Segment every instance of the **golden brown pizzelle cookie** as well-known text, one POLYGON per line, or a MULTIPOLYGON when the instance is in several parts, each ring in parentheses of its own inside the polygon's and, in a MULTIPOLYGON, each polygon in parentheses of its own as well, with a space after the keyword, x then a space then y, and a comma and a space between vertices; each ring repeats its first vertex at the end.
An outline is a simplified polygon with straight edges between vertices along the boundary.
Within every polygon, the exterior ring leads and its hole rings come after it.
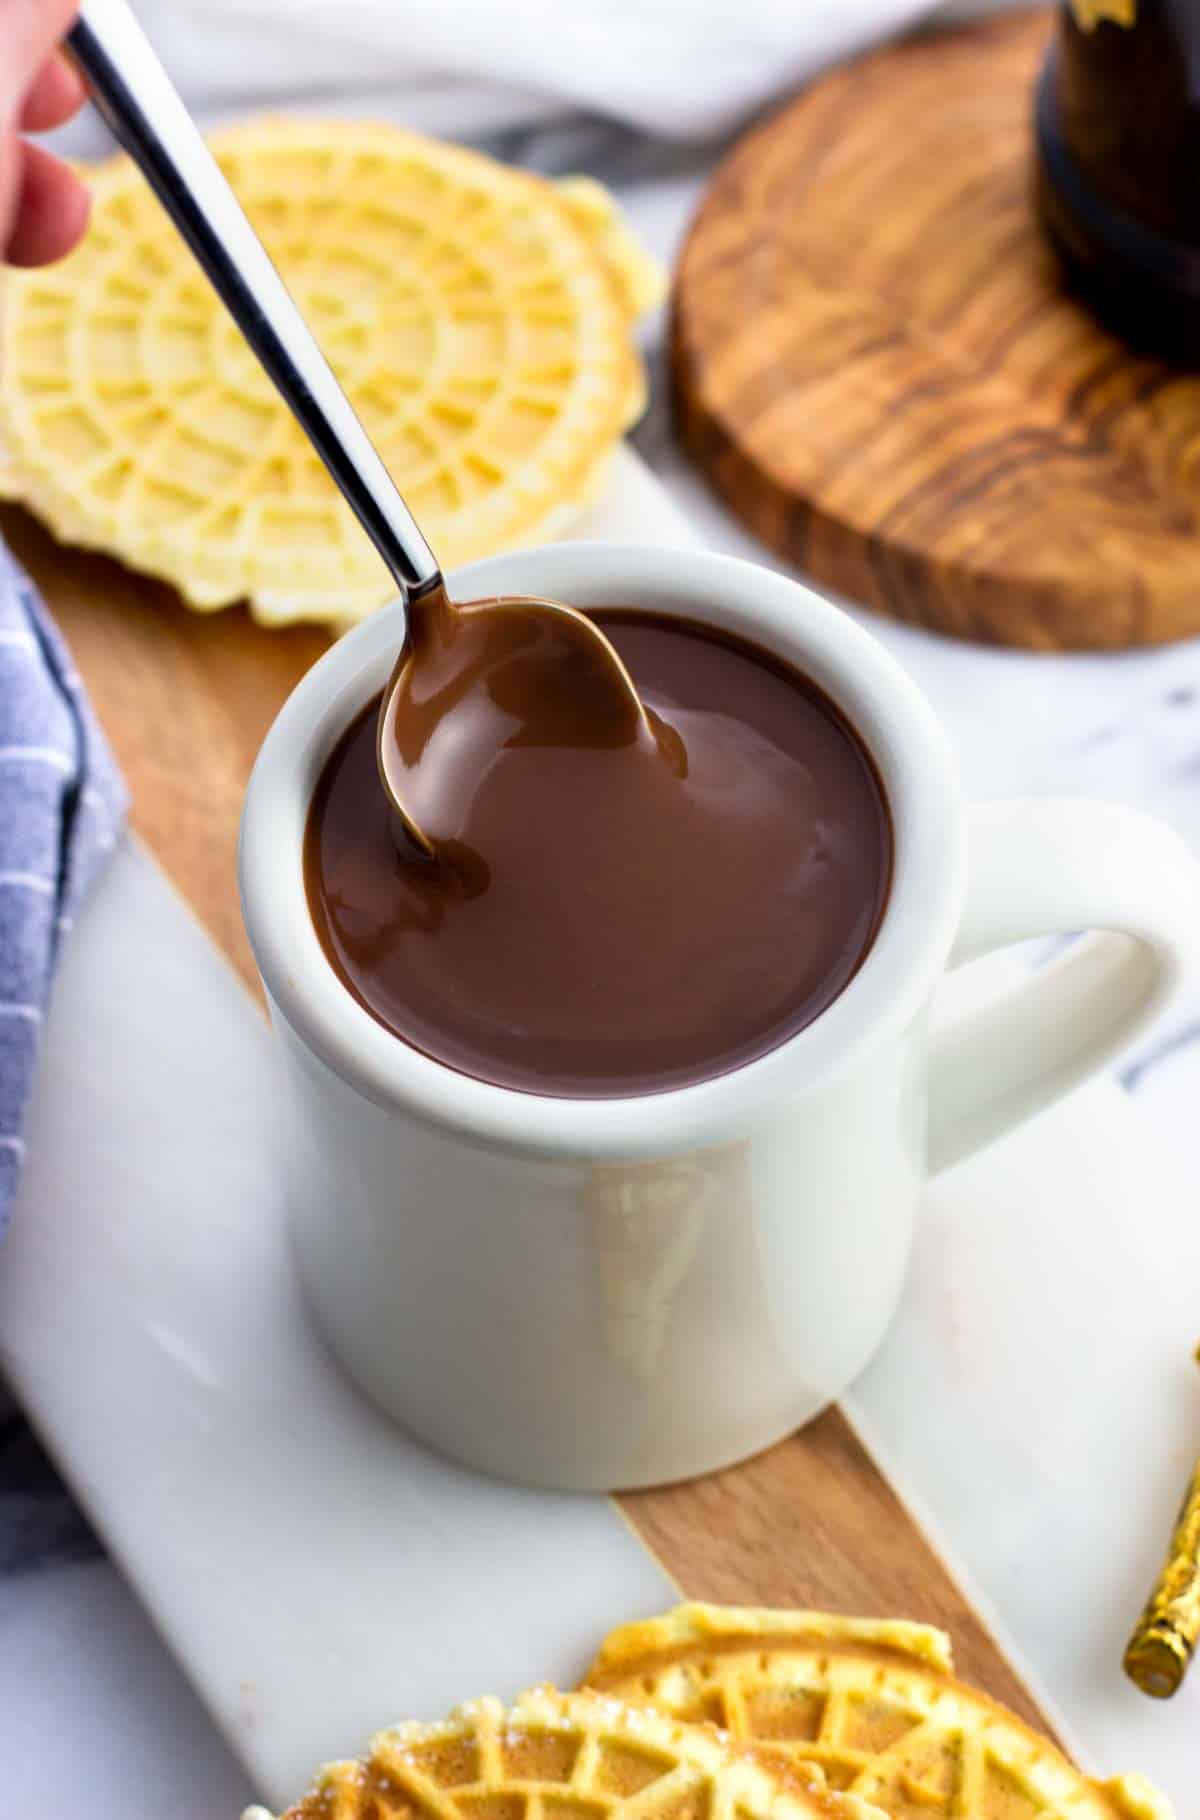
MULTIPOLYGON (((583 179, 560 186, 456 146, 373 123, 267 120, 215 134, 213 149, 445 568, 560 533, 597 492, 618 439, 644 405, 646 379, 632 340, 633 319, 662 292, 662 275, 626 229, 605 190, 583 179)), ((319 619, 343 625, 377 607, 395 588, 355 520, 132 163, 120 157, 89 173, 94 201, 90 233, 72 256, 48 270, 7 274, 0 317, 0 492, 28 504, 62 540, 102 549, 174 584, 194 607, 216 608, 246 597, 261 620, 319 619)))
MULTIPOLYGON (((402 1724, 376 1735, 364 1760, 329 1764, 283 1820, 885 1820, 878 1810, 860 1800, 827 1790, 819 1772, 811 1769, 786 1791, 759 1764, 730 1749, 713 1728, 683 1725, 662 1714, 636 1709, 603 1695, 536 1688, 508 1708, 490 1697, 464 1705, 441 1724, 402 1724)), ((243 1820, 271 1820, 261 1809, 251 1809, 243 1820)))
POLYGON ((660 1617, 611 1632, 584 1680, 586 1685, 687 1721, 715 1723, 785 1778, 813 1763, 822 1767, 831 1786, 865 1797, 899 1820, 1128 1820, 1171 1820, 1171 1805, 1144 1778, 1126 1777, 1102 1783, 1087 1779, 1053 1746, 1001 1705, 953 1678, 950 1640, 940 1631, 914 1624, 847 1618, 822 1613, 775 1611, 688 1604, 660 1617))

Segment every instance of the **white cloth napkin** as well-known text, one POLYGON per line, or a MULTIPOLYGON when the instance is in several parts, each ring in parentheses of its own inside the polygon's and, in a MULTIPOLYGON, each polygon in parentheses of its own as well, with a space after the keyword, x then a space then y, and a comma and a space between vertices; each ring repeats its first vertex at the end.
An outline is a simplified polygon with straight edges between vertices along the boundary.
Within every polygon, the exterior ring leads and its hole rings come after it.
POLYGON ((402 0, 141 0, 141 17, 190 103, 200 112, 278 104, 319 105, 322 98, 378 110, 420 127, 466 134, 568 108, 584 108, 669 137, 692 138, 716 134, 837 58, 923 18, 994 10, 1000 0, 757 0, 402 0))

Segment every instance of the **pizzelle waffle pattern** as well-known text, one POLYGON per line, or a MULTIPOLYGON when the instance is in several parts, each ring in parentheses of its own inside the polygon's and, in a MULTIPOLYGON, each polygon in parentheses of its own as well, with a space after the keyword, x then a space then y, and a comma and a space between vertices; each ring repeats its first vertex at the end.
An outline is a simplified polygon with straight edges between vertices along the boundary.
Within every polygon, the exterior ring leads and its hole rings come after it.
POLYGON ((816 1763, 832 1787, 852 1792, 880 1806, 895 1820, 1154 1820, 1172 1820, 1169 1804, 1145 1780, 1130 1777, 1101 1784, 1086 1779, 1061 1753, 1002 1706, 952 1678, 949 1639, 927 1627, 806 1613, 685 1605, 658 1619, 617 1629, 605 1642, 585 1681, 626 1701, 641 1702, 688 1722, 713 1722, 786 1779, 816 1763))
MULTIPOLYGON (((559 533, 596 492, 616 441, 644 404, 645 377, 630 340, 633 317, 653 299, 659 280, 601 187, 581 179, 557 186, 468 151, 384 126, 281 121, 252 124, 213 137, 212 148, 445 567, 559 533)), ((371 546, 135 168, 122 157, 92 172, 93 226, 81 247, 58 267, 7 276, 0 327, 0 490, 30 505, 63 540, 100 548, 174 584, 194 607, 216 608, 247 597, 259 618, 275 624, 298 618, 350 622, 395 592, 371 546)))
POLYGON ((439 1725, 404 1724, 377 1734, 364 1761, 330 1764, 283 1820, 885 1820, 865 1802, 829 1791, 815 1769, 786 1792, 752 1760, 735 1755, 712 1729, 682 1725, 661 1714, 631 1708, 608 1697, 541 1688, 523 1695, 509 1711, 491 1697, 469 1703, 439 1725))

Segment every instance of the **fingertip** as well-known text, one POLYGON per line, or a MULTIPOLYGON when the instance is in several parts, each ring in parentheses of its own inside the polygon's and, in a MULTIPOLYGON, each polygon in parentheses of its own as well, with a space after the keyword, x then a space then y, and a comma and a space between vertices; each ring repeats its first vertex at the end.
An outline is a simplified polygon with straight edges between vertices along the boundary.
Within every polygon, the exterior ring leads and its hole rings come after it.
POLYGON ((78 9, 78 0, 0 0, 0 35, 3 39, 4 55, 0 62, 0 116, 10 121, 19 115, 21 106, 41 71, 65 36, 78 9))
POLYGON ((86 98, 86 88, 80 75, 61 54, 55 54, 44 63, 25 97, 19 120, 20 131, 39 132, 50 130, 65 123, 77 112, 86 98))
POLYGON ((23 144, 14 226, 3 258, 13 266, 37 266, 51 263, 69 254, 85 233, 91 207, 91 193, 68 166, 39 147, 23 144))

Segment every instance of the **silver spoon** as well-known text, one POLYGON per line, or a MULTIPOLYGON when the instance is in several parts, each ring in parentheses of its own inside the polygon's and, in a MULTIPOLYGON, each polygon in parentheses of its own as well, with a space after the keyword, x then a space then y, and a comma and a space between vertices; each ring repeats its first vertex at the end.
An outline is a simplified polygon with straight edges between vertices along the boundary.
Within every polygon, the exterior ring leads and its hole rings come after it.
MULTIPOLYGON (((596 624, 576 609, 550 600, 520 597, 458 606, 451 603, 436 559, 182 101, 125 0, 84 0, 66 46, 89 86, 98 109, 123 148, 133 157, 359 520, 394 579, 412 618, 415 608, 444 613, 551 615, 557 638, 585 643, 592 673, 600 662, 614 692, 614 712, 634 715, 639 728, 649 729, 649 721, 625 666, 596 624)), ((389 760, 405 679, 411 680, 409 657, 402 654, 381 702, 379 747, 381 783, 407 834, 428 854, 434 845, 399 795, 406 778, 389 760)))

